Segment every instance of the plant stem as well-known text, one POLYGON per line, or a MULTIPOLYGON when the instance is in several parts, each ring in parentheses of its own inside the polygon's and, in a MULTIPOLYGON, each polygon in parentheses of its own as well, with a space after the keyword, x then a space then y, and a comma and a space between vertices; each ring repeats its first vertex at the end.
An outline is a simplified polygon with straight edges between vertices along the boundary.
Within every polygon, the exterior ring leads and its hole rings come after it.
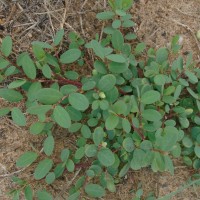
POLYGON ((82 86, 82 83, 78 81, 75 81, 64 78, 61 76, 57 74, 54 74, 54 75, 57 79, 58 83, 61 83, 74 85, 78 87, 79 88, 83 87, 82 86))
POLYGON ((133 124, 133 123, 130 122, 132 127, 140 136, 142 140, 145 140, 145 137, 143 133, 140 128, 135 127, 133 124))

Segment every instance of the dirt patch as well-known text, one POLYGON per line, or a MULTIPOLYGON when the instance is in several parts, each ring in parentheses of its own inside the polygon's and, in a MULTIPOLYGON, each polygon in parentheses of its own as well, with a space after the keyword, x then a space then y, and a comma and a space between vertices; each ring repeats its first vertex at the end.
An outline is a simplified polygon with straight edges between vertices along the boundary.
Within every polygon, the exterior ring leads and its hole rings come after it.
POLYGON ((186 56, 188 51, 192 51, 195 59, 199 62, 200 47, 200 43, 196 39, 196 34, 200 27, 200 6, 197 0, 188 1, 190 0, 174 0, 173 2, 169 0, 154 0, 150 1, 148 0, 144 0, 137 4, 131 11, 135 20, 138 23, 137 34, 140 40, 144 42, 151 47, 160 48, 158 47, 166 46, 170 42, 172 37, 178 34, 183 37, 182 45, 183 43, 182 54, 186 56))
MULTIPOLYGON (((60 0, 42 1, 36 0, 32 1, 26 0, 19 0, 15 3, 5 0, 0 0, 0 38, 7 34, 11 35, 14 41, 14 49, 15 53, 29 50, 32 41, 37 40, 51 42, 56 31, 62 26, 65 30, 66 34, 65 39, 67 39, 67 33, 73 30, 88 40, 94 37, 96 32, 101 33, 102 23, 95 19, 96 13, 107 8, 104 0, 96 1, 81 1, 77 0, 73 1, 69 0, 65 1, 60 0)), ((200 5, 198 0, 174 0, 173 2, 169 0, 137 0, 131 11, 137 25, 135 29, 138 35, 139 40, 144 42, 149 46, 157 48, 167 45, 172 37, 177 34, 181 34, 183 38, 183 45, 182 54, 186 55, 188 51, 193 51, 195 60, 199 63, 200 44, 195 38, 195 34, 200 28, 200 5)), ((11 120, 4 118, 0 118, 0 199, 6 200, 10 199, 5 193, 15 186, 11 180, 11 174, 31 180, 34 166, 21 171, 15 167, 15 160, 25 151, 35 149, 39 152, 42 148, 41 144, 44 138, 31 136, 28 132, 28 128, 20 128, 13 124, 11 120)), ((167 173, 154 173, 149 169, 133 172, 129 172, 126 178, 120 182, 117 188, 117 194, 109 194, 103 199, 131 200, 137 187, 141 183, 145 193, 154 192, 157 196, 161 196, 176 190, 182 184, 195 172, 191 169, 186 167, 180 161, 176 161, 175 175, 172 176, 167 173)), ((82 173, 82 170, 77 174, 65 174, 61 179, 57 180, 53 186, 48 186, 47 190, 53 193, 56 199, 67 199, 68 189, 82 173)), ((73 138, 69 138, 67 134, 58 129, 54 134, 56 142, 55 157, 58 157, 61 149, 74 144, 73 138)), ((200 188, 191 187, 185 190, 172 199, 176 200, 196 200, 200 199, 200 188)), ((41 188, 46 185, 42 182, 33 184, 33 188, 41 188)), ((81 71, 86 74, 88 73, 88 66, 83 66, 81 71)), ((1 100, 0 105, 3 107, 6 103, 1 100)), ((29 119, 30 124, 33 119, 29 119)))

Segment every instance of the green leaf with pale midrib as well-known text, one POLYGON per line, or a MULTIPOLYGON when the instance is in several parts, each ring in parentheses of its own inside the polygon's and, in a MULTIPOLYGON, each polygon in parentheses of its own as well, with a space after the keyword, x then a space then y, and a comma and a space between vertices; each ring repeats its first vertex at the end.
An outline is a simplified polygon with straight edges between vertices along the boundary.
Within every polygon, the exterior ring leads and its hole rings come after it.
POLYGON ((78 49, 72 49, 68 50, 61 55, 60 59, 61 63, 68 64, 70 64, 76 61, 80 58, 81 54, 81 51, 78 49))
POLYGON ((62 99, 63 95, 61 92, 55 89, 51 88, 42 88, 44 89, 40 89, 37 93, 36 97, 38 101, 44 104, 54 104, 58 102, 58 101, 62 99))
POLYGON ((10 89, 2 88, 0 90, 0 97, 4 98, 5 99, 10 102, 18 102, 22 100, 23 98, 23 97, 20 92, 10 89))
POLYGON ((71 125, 71 120, 69 115, 67 111, 68 110, 66 110, 62 107, 58 105, 58 106, 55 107, 53 113, 54 120, 55 120, 57 124, 64 128, 69 128, 71 125))
POLYGON ((112 39, 111 39, 113 47, 117 50, 121 50, 124 44, 124 39, 122 33, 118 30, 116 30, 112 35, 112 39))
POLYGON ((105 126, 107 130, 112 130, 118 125, 119 121, 119 117, 115 115, 111 114, 106 120, 105 122, 105 126))
POLYGON ((33 152, 27 152, 25 153, 19 157, 17 161, 16 162, 16 166, 19 167, 26 167, 31 164, 36 160, 38 156, 37 153, 33 152))
POLYGON ((97 184, 87 184, 85 188, 85 192, 91 197, 98 198, 105 196, 105 189, 101 186, 97 184))
POLYGON ((3 54, 7 57, 11 54, 12 50, 12 40, 10 36, 6 36, 2 41, 1 50, 3 54))
POLYGON ((12 109, 11 114, 13 120, 17 125, 21 126, 25 126, 26 124, 26 117, 25 116, 20 109, 15 107, 15 108, 12 109))
POLYGON ((69 103, 76 109, 81 111, 85 111, 89 106, 89 101, 85 95, 78 93, 71 93, 69 96, 69 103))
POLYGON ((119 54, 109 54, 111 55, 107 55, 106 58, 114 62, 119 63, 125 63, 126 61, 126 59, 123 55, 119 54))
POLYGON ((142 95, 141 100, 141 102, 145 104, 152 104, 160 100, 161 96, 159 92, 154 90, 151 90, 146 92, 142 95))
POLYGON ((33 61, 28 54, 25 54, 22 59, 22 61, 21 65, 25 74, 26 74, 28 78, 33 79, 37 78, 36 77, 36 73, 37 73, 35 65, 33 61))
POLYGON ((37 190, 37 194, 38 200, 53 200, 53 199, 52 195, 47 192, 48 191, 43 190, 39 190, 38 192, 37 190))
POLYGON ((141 114, 143 118, 149 121, 158 121, 162 119, 162 115, 156 110, 152 109, 148 109, 144 110, 141 114))
POLYGON ((102 165, 108 167, 113 165, 115 161, 115 157, 111 150, 107 148, 103 148, 98 152, 97 157, 98 159, 102 165))
POLYGON ((55 46, 60 45, 58 44, 62 41, 64 34, 64 29, 60 29, 56 34, 56 36, 54 38, 54 44, 55 46))
POLYGON ((111 11, 105 11, 100 13, 99 13, 96 15, 97 19, 104 20, 112 19, 114 17, 115 13, 111 11))
POLYGON ((98 87, 101 91, 106 92, 110 90, 115 86, 116 82, 116 78, 115 76, 111 74, 107 74, 107 75, 102 76, 98 83, 98 87))
POLYGON ((38 105, 36 106, 32 106, 27 109, 27 112, 31 114, 39 115, 40 114, 44 114, 53 108, 52 107, 51 105, 38 105))
POLYGON ((44 144, 44 151, 47 156, 50 156, 53 152, 54 148, 54 144, 55 144, 53 136, 49 136, 45 139, 44 144))
POLYGON ((40 179, 44 178, 51 169, 53 165, 53 161, 50 159, 47 158, 43 160, 39 162, 39 163, 36 168, 34 172, 34 177, 36 180, 40 180, 40 179))

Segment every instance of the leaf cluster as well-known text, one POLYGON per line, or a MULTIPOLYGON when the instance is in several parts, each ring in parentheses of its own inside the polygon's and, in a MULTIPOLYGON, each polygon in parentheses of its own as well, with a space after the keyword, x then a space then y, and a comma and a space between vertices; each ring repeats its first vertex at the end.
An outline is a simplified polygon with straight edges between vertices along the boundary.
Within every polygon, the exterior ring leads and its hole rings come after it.
MULTIPOLYGON (((43 143, 43 153, 42 157, 38 152, 29 151, 20 156, 16 162, 17 167, 26 167, 37 162, 33 175, 36 180, 45 180, 46 184, 51 184, 65 173, 73 173, 80 167, 84 169, 84 176, 80 177, 70 190, 68 199, 79 199, 83 186, 85 193, 91 197, 98 198, 105 196, 107 190, 111 192, 116 192, 116 186, 129 170, 138 170, 145 167, 149 167, 155 172, 169 171, 172 175, 174 171, 173 158, 182 157, 184 162, 195 169, 200 169, 200 69, 196 68, 192 58, 192 53, 188 54, 186 58, 179 56, 172 61, 168 58, 175 56, 181 48, 178 35, 173 38, 170 47, 164 47, 157 49, 147 48, 145 44, 137 41, 136 36, 129 28, 136 24, 132 21, 132 16, 126 12, 132 6, 132 1, 128 0, 108 1, 113 11, 105 11, 97 14, 97 19, 109 21, 103 31, 104 36, 100 41, 98 36, 86 44, 82 38, 74 33, 70 33, 69 37, 70 41, 69 49, 60 53, 60 48, 64 39, 64 30, 58 31, 52 44, 36 41, 32 43, 32 53, 24 52, 14 57, 12 50, 12 38, 8 36, 3 39, 0 50, 0 80, 2 84, 7 79, 12 80, 6 87, 0 88, 0 97, 9 102, 24 102, 25 106, 23 110, 15 106, 0 108, 0 117, 10 115, 15 124, 19 126, 27 126, 27 115, 33 115, 38 118, 29 128, 31 135, 42 135, 46 137, 43 143), (54 131, 54 126, 59 126, 67 131, 76 138, 75 149, 66 148, 61 151, 59 164, 54 162, 53 155, 55 146, 54 131), (77 72, 68 70, 68 66, 72 64, 80 66, 84 63, 85 49, 92 49, 95 59, 93 64, 94 68, 90 75, 86 77, 81 75, 77 72), (89 166, 85 161, 87 157, 89 166)), ((15 199, 19 199, 19 191, 23 191, 26 199, 33 199, 34 194, 31 188, 31 184, 16 177, 13 180, 20 185, 20 189, 11 192, 15 199)), ((39 190, 36 194, 37 198, 43 200, 54 198, 45 190, 39 190)), ((138 199, 142 196, 138 191, 138 199)))

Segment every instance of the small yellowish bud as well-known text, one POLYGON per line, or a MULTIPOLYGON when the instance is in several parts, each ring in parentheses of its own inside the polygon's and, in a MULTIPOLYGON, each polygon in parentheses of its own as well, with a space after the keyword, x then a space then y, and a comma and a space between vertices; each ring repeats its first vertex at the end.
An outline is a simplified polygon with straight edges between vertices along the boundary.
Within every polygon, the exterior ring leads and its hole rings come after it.
POLYGON ((106 147, 107 146, 107 142, 102 142, 101 146, 102 144, 102 147, 106 147))
POLYGON ((104 92, 100 92, 99 95, 100 98, 104 99, 106 96, 104 92))

